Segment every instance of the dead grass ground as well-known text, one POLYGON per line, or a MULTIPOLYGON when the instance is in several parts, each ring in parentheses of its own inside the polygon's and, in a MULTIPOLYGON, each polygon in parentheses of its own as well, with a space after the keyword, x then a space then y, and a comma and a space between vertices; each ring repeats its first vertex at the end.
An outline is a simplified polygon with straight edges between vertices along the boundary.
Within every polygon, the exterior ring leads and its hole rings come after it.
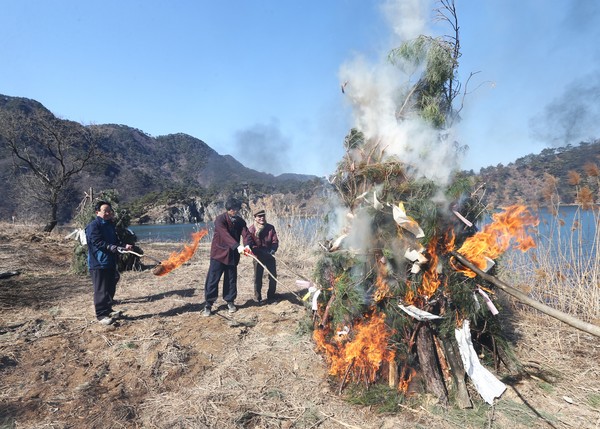
MULTIPOLYGON (((549 319, 524 311, 513 323, 517 353, 530 375, 506 380, 510 387, 492 408, 478 399, 473 410, 439 409, 424 398, 414 398, 402 405, 401 412, 380 414, 373 407, 352 405, 337 393, 337 383, 329 381, 322 357, 316 354, 309 334, 306 309, 298 298, 294 280, 306 269, 290 260, 285 265, 299 269, 294 273, 280 267, 281 299, 277 303, 257 308, 251 301, 251 261, 246 257, 239 266, 239 312, 229 316, 222 302, 217 314, 209 318, 202 317, 204 277, 208 263, 208 246, 203 243, 189 263, 163 277, 154 276, 151 271, 127 272, 122 277, 116 296, 127 315, 116 327, 105 328, 94 322, 90 280, 69 274, 71 244, 54 235, 49 237, 4 225, 0 234, 0 272, 19 270, 20 274, 0 280, 0 428, 426 428, 600 428, 600 340, 549 319)), ((163 260, 177 245, 144 245, 144 252, 163 260)))

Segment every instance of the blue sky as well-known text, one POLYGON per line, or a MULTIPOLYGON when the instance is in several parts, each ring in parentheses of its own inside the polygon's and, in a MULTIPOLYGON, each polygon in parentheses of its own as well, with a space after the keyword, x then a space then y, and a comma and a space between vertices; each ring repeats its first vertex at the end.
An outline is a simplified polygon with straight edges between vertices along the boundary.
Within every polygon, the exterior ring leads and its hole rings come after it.
MULTIPOLYGON (((362 80, 355 80, 345 95, 340 89, 345 77, 357 66, 375 82, 388 52, 408 36, 422 34, 440 35, 440 28, 432 26, 431 12, 437 3, 424 1, 307 0, 299 1, 112 0, 94 1, 68 0, 0 0, 3 21, 0 27, 0 94, 36 99, 60 117, 88 124, 117 123, 137 128, 153 136, 184 132, 202 140, 221 154, 231 154, 248 167, 276 174, 287 172, 326 175, 332 173, 343 153, 342 142, 349 129, 357 123, 357 107, 348 100, 362 80)), ((470 80, 459 123, 452 137, 469 148, 459 167, 478 171, 480 167, 508 163, 549 146, 561 146, 600 137, 600 25, 600 4, 594 0, 456 0, 462 50, 460 72, 463 84, 471 72, 477 72, 470 80)))

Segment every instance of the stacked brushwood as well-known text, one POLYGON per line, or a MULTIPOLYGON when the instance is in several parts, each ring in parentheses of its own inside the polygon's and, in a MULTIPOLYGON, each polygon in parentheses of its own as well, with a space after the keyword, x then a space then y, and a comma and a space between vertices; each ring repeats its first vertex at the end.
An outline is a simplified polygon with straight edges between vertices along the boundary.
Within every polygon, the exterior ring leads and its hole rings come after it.
MULTIPOLYGON (((520 369, 499 320, 474 292, 481 287, 476 278, 470 278, 457 271, 457 262, 449 252, 460 247, 464 240, 477 232, 475 226, 484 214, 484 208, 468 179, 457 174, 449 185, 442 186, 424 178, 415 178, 413 169, 400 160, 386 156, 379 141, 366 140, 360 131, 352 130, 345 140, 346 153, 331 179, 347 212, 345 222, 338 235, 325 244, 314 274, 315 283, 320 286, 317 309, 314 313, 314 338, 329 364, 330 373, 340 392, 351 386, 369 390, 374 385, 388 384, 402 394, 430 393, 442 404, 450 404, 450 399, 463 408, 471 406, 473 396, 468 384, 454 331, 467 319, 470 323, 473 345, 478 354, 487 358, 487 362, 514 372, 520 369), (406 308, 422 310, 440 318, 415 318, 406 308)), ((491 298, 496 307, 503 308, 492 293, 491 298)))

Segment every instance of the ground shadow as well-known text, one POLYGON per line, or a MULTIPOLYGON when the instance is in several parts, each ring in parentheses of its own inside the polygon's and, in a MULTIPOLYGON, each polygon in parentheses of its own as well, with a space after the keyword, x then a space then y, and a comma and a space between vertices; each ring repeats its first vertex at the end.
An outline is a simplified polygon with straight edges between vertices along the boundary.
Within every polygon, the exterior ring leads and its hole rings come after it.
POLYGON ((173 296, 186 297, 191 297, 195 294, 196 288, 189 288, 191 289, 186 289, 170 291, 148 296, 133 298, 126 298, 118 301, 119 305, 120 304, 145 303, 155 301, 169 297, 173 296))

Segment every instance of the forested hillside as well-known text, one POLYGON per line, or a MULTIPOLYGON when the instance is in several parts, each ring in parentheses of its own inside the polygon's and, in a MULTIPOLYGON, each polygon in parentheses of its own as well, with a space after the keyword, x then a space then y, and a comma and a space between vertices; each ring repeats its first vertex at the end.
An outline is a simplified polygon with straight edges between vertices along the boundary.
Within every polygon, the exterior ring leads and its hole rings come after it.
MULTIPOLYGON (((297 202, 316 201, 315 196, 328 194, 329 185, 320 177, 297 174, 284 174, 277 176, 249 169, 230 155, 220 155, 202 140, 182 133, 153 137, 140 130, 123 125, 109 124, 84 126, 78 123, 57 118, 36 100, 0 95, 0 179, 4 185, 0 189, 0 218, 9 219, 15 214, 23 218, 45 212, 53 197, 57 202, 57 221, 66 223, 71 219, 80 201, 88 190, 116 190, 122 201, 135 211, 134 216, 142 217, 155 206, 209 204, 235 192, 253 200, 272 194, 288 194, 297 202), (8 143, 10 139, 25 158, 32 157, 38 165, 29 165, 22 159, 18 159, 8 143), (84 157, 90 158, 86 166, 71 177, 69 171, 84 157), (47 136, 40 138, 43 133, 59 138, 59 146, 47 136), (42 170, 37 178, 31 174, 36 167, 42 170), (32 185, 43 192, 36 194, 29 191, 32 185)), ((485 203, 492 207, 523 203, 531 206, 546 205, 550 202, 564 204, 597 202, 599 198, 600 140, 560 148, 551 148, 518 159, 513 163, 482 168, 479 173, 468 172, 485 190, 485 203)), ((168 215, 160 221, 173 221, 168 215)))
POLYGON ((312 175, 292 174, 274 175, 249 169, 230 155, 220 155, 202 140, 182 133, 153 137, 140 130, 123 125, 109 124, 84 126, 78 123, 57 118, 39 102, 24 98, 0 95, 0 178, 4 185, 0 189, 0 218, 9 219, 14 213, 23 218, 47 209, 43 206, 57 201, 58 221, 65 222, 71 219, 80 201, 88 190, 116 190, 122 202, 142 210, 141 201, 147 208, 153 204, 184 203, 193 198, 207 204, 228 194, 235 193, 247 196, 277 193, 312 194, 322 186, 323 180, 312 175), (30 193, 32 187, 40 192, 30 193), (79 165, 82 159, 86 161, 84 166, 79 165))
POLYGON ((486 203, 495 207, 521 203, 533 206, 547 205, 551 203, 572 204, 572 203, 589 204, 600 200, 599 188, 600 174, 600 139, 592 142, 583 142, 576 146, 569 145, 565 147, 544 149, 540 154, 531 154, 521 158, 505 166, 501 164, 480 169, 477 179, 486 189, 486 203))

